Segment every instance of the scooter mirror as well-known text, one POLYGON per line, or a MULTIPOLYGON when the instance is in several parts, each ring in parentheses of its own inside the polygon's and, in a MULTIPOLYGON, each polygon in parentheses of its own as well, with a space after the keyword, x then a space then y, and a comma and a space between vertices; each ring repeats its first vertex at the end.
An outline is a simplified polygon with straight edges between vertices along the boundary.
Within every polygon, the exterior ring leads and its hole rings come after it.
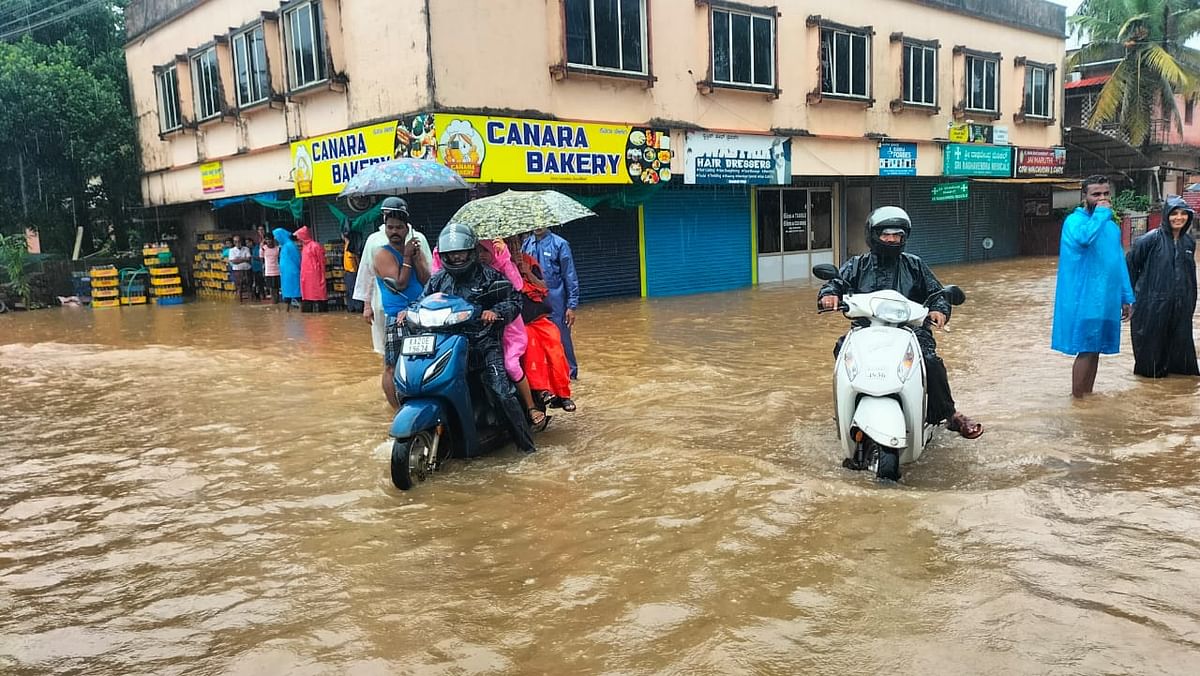
POLYGON ((400 287, 396 279, 389 277, 382 277, 381 280, 383 286, 393 293, 398 294, 403 294, 403 291, 400 287))
POLYGON ((826 263, 822 264, 818 264, 811 269, 814 276, 822 280, 827 281, 838 278, 839 272, 837 268, 831 264, 826 263))
POLYGON ((943 288, 943 294, 951 305, 956 306, 963 304, 966 299, 965 292, 959 287, 955 285, 948 285, 943 288))

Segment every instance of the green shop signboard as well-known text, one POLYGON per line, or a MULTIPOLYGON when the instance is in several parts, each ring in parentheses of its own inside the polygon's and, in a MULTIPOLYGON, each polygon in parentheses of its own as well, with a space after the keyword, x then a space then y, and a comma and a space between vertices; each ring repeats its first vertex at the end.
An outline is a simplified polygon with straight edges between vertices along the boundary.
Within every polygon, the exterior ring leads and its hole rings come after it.
POLYGON ((1012 176, 1012 147, 962 144, 947 144, 943 152, 943 176, 954 176, 1007 177, 1012 176))
POLYGON ((932 188, 931 195, 931 202, 966 200, 969 196, 968 182, 962 181, 963 182, 947 183, 936 185, 932 188))

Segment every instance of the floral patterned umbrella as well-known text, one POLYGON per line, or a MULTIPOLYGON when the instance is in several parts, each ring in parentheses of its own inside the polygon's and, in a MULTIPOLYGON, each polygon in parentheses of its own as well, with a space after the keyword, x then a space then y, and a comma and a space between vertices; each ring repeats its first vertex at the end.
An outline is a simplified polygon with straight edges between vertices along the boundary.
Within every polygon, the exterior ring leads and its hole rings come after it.
POLYGON ((480 239, 502 238, 531 231, 535 229, 555 226, 597 214, 565 195, 552 190, 532 191, 518 191, 510 190, 500 194, 471 201, 458 210, 449 222, 470 225, 480 239))
POLYGON ((399 158, 363 167, 346 185, 338 196, 342 197, 358 195, 399 195, 411 193, 434 192, 446 192, 459 189, 465 189, 469 186, 458 173, 442 164, 430 159, 399 158))

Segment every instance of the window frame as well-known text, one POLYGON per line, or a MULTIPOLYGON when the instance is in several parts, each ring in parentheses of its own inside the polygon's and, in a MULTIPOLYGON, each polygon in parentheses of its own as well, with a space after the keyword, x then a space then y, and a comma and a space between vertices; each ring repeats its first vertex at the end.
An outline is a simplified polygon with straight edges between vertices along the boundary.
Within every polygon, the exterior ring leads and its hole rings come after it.
POLYGON ((284 5, 279 11, 285 75, 287 91, 292 93, 301 91, 318 86, 330 80, 330 67, 328 49, 324 32, 326 18, 322 10, 320 0, 299 0, 284 5), (296 59, 295 40, 293 24, 293 17, 305 9, 310 10, 309 34, 312 41, 313 67, 314 79, 303 82, 297 82, 298 65, 296 59))
POLYGON ((939 81, 940 43, 936 40, 928 41, 905 37, 901 37, 901 90, 899 100, 900 104, 906 107, 939 110, 938 97, 940 93, 939 81), (917 101, 909 98, 910 81, 909 79, 912 61, 907 51, 911 49, 917 49, 926 51, 922 58, 922 66, 930 53, 933 57, 932 95, 932 101, 917 101), (906 58, 908 65, 906 68, 906 58))
POLYGON ((1057 67, 1053 64, 1031 61, 1019 56, 1015 61, 1019 65, 1024 66, 1024 76, 1022 80, 1023 85, 1019 119, 1042 122, 1049 122, 1055 119, 1055 107, 1054 86, 1057 67), (1030 106, 1031 96, 1030 91, 1035 72, 1042 72, 1044 78, 1045 110, 1043 115, 1033 111, 1030 106))
POLYGON ((219 58, 215 43, 195 49, 189 54, 188 59, 191 76, 194 112, 196 116, 195 122, 199 124, 211 120, 220 118, 225 112, 222 97, 219 58), (211 53, 211 66, 205 69, 207 78, 201 78, 200 63, 211 53), (208 92, 209 96, 202 95, 202 89, 205 85, 205 79, 211 88, 208 92), (205 114, 205 103, 212 105, 213 109, 205 114))
MULTIPOLYGON (((642 70, 638 71, 594 65, 596 60, 595 13, 595 0, 561 0, 559 5, 561 17, 562 43, 562 57, 561 62, 550 67, 551 74, 557 79, 563 79, 568 73, 572 73, 639 80, 645 81, 648 88, 657 80, 653 74, 651 9, 650 0, 639 0, 640 18, 642 70), (576 63, 571 61, 570 52, 568 24, 569 10, 567 4, 573 2, 587 2, 589 11, 589 34, 592 60, 591 64, 576 63)), ((622 48, 621 61, 623 65, 624 57, 622 48)), ((620 5, 618 0, 617 8, 619 13, 620 5)), ((618 18, 618 29, 621 22, 618 18)))
MULTIPOLYGON (((809 28, 818 28, 816 42, 818 53, 818 83, 808 97, 808 104, 816 103, 826 99, 864 103, 870 108, 874 103, 873 69, 875 61, 873 53, 875 32, 871 26, 851 26, 827 20, 818 15, 810 15, 805 22, 809 28), (825 72, 824 37, 823 33, 828 30, 838 34, 847 34, 849 39, 847 45, 852 55, 853 51, 852 40, 857 36, 864 40, 864 52, 866 63, 864 74, 864 94, 838 93, 834 84, 834 91, 825 91, 825 72)), ((849 80, 851 91, 853 88, 853 67, 851 64, 849 80)), ((830 80, 835 83, 837 78, 836 71, 832 71, 830 80)))
POLYGON ((779 43, 778 20, 778 8, 774 6, 758 7, 726 2, 708 2, 708 44, 709 48, 708 63, 708 81, 699 84, 714 88, 737 89, 769 93, 778 98, 779 67, 778 50, 779 43), (750 21, 750 82, 743 82, 733 79, 733 46, 734 42, 732 17, 735 15, 746 16, 750 21), (755 83, 754 23, 756 19, 767 20, 770 25, 770 82, 766 84, 755 83), (716 12, 728 14, 728 43, 730 55, 729 80, 723 80, 718 77, 716 61, 716 12))
POLYGON ((235 88, 235 105, 240 110, 250 108, 268 101, 274 94, 266 44, 266 29, 261 21, 231 32, 229 42, 235 88), (239 69, 239 54, 244 51, 248 62, 247 73, 248 79, 247 88, 252 89, 255 82, 255 74, 261 72, 263 78, 257 83, 261 88, 260 97, 249 101, 242 101, 242 81, 239 69), (252 42, 250 36, 257 32, 262 45, 262 64, 256 64, 251 53, 252 42))
MULTIPOLYGON (((962 112, 986 116, 992 119, 1000 119, 1002 107, 1001 98, 1001 65, 1003 58, 999 52, 987 52, 969 49, 962 46, 955 46, 955 52, 963 54, 963 98, 960 108, 962 112), (992 96, 995 107, 991 109, 972 106, 971 93, 971 66, 973 61, 980 61, 986 64, 994 64, 994 82, 992 90, 992 96)), ((986 105, 986 90, 984 96, 986 105)))
POLYGON ((166 66, 162 66, 154 69, 155 85, 159 119, 160 136, 183 129, 183 117, 180 110, 181 106, 179 91, 177 64, 173 63, 166 66), (174 115, 174 125, 169 126, 165 124, 164 113, 164 103, 169 103, 174 115), (170 75, 172 91, 172 98, 169 102, 164 100, 164 78, 170 75))

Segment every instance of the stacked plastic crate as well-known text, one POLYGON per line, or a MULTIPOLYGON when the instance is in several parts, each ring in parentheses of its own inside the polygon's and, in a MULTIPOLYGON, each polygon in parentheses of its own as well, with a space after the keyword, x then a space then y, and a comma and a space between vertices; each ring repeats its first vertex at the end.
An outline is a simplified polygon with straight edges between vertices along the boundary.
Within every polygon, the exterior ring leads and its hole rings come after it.
POLYGON ((91 294, 92 300, 91 304, 92 308, 115 307, 120 306, 119 271, 113 266, 91 267, 89 274, 91 281, 91 294))
POLYGON ((234 297, 234 286, 230 279, 228 267, 222 255, 223 246, 218 233, 204 233, 199 235, 194 260, 194 266, 195 276, 198 281, 198 294, 205 297, 231 299, 234 297))
POLYGON ((346 289, 344 281, 343 248, 342 242, 324 243, 326 255, 326 278, 328 293, 328 304, 332 307, 345 307, 346 289))
POLYGON ((123 270, 120 277, 120 295, 119 300, 121 305, 143 305, 147 303, 146 273, 144 269, 133 270, 123 270))
POLYGON ((182 280, 170 248, 163 243, 150 246, 143 247, 144 262, 149 269, 151 290, 156 304, 161 306, 182 304, 183 298, 182 280))

